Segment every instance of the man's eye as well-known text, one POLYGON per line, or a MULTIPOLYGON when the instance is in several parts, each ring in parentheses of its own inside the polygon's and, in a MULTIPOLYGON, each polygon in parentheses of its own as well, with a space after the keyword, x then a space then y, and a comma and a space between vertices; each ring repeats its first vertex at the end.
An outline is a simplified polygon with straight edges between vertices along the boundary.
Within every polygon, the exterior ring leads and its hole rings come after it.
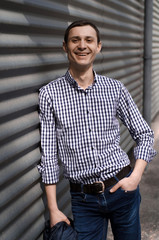
POLYGON ((72 39, 73 44, 74 43, 77 43, 79 41, 76 39, 72 39))
POLYGON ((88 41, 89 43, 93 41, 92 39, 87 39, 87 43, 88 41))

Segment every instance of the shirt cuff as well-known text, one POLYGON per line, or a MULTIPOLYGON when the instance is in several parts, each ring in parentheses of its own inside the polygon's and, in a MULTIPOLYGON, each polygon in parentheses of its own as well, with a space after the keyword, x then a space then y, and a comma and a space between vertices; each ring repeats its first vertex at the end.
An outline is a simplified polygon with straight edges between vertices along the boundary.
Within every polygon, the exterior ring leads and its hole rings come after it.
POLYGON ((59 165, 55 163, 53 163, 48 165, 44 164, 44 163, 43 159, 40 164, 37 165, 38 170, 42 177, 42 182, 46 184, 56 184, 59 180, 59 165))
POLYGON ((149 163, 150 162, 151 162, 153 158, 157 153, 152 147, 148 146, 138 146, 134 148, 134 154, 135 160, 140 159, 142 159, 149 163))

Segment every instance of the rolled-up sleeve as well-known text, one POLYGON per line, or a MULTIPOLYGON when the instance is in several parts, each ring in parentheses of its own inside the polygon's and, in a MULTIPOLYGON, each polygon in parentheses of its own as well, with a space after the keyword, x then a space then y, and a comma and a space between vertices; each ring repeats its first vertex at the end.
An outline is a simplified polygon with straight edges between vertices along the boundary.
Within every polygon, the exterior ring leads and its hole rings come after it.
POLYGON ((118 116, 124 124, 128 129, 132 137, 136 143, 136 147, 134 149, 134 155, 135 159, 142 159, 146 161, 146 162, 150 162, 156 154, 156 152, 153 147, 154 143, 154 134, 150 127, 149 126, 143 118, 132 98, 130 94, 123 84, 122 84, 120 95, 117 113, 118 116))
POLYGON ((41 127, 41 153, 42 155, 40 164, 38 165, 38 169, 42 176, 42 181, 46 184, 53 184, 58 182, 59 180, 59 168, 57 154, 57 145, 56 138, 55 123, 54 114, 52 106, 51 101, 45 87, 41 89, 40 88, 39 99, 39 115, 41 127))

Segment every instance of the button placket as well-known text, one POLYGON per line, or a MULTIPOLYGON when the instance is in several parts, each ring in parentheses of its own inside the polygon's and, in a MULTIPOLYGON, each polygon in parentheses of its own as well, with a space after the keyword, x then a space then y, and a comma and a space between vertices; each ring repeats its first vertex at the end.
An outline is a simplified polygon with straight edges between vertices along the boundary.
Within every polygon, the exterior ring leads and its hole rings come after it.
POLYGON ((94 153, 92 154, 95 154, 96 146, 95 139, 95 135, 93 134, 95 134, 93 130, 93 124, 91 110, 91 96, 90 98, 91 91, 88 92, 86 96, 87 96, 86 101, 87 99, 86 103, 87 107, 87 117, 88 121, 87 124, 88 122, 89 137, 92 144, 91 143, 91 148, 94 153))

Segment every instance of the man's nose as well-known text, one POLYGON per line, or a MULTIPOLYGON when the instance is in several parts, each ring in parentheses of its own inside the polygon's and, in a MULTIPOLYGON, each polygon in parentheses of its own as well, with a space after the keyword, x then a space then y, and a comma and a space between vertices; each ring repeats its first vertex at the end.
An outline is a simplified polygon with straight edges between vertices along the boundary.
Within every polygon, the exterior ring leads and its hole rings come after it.
POLYGON ((82 50, 86 48, 86 44, 84 40, 81 40, 79 43, 78 48, 82 50))

